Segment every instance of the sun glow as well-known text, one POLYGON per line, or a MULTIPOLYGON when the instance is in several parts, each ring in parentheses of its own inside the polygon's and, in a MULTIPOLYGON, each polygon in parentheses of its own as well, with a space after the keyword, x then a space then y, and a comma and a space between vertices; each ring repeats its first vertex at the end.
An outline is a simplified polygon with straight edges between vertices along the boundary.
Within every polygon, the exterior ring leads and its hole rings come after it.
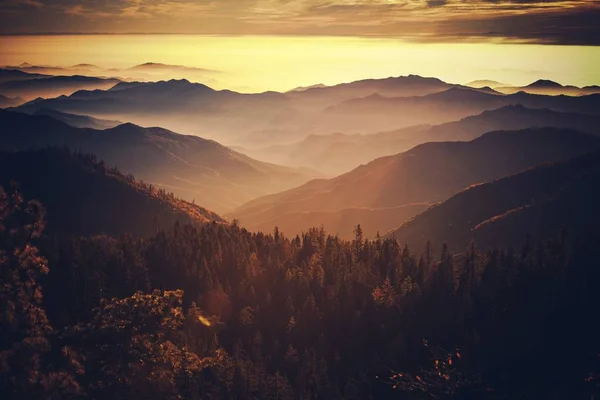
MULTIPOLYGON (((600 70, 594 67, 600 63, 600 47, 479 43, 420 43, 391 38, 281 36, 217 36, 195 35, 81 35, 77 36, 0 36, 0 65, 15 65, 25 62, 47 65, 71 65, 85 62, 108 68, 126 68, 149 61, 215 70, 220 72, 207 78, 187 77, 194 81, 200 81, 216 88, 227 88, 244 92, 273 90, 282 91, 295 87, 319 83, 332 84, 360 79, 414 74, 437 77, 450 82, 463 83, 475 79, 491 79, 518 85, 526 84, 541 77, 579 86, 597 84, 600 80, 600 70)), ((181 78, 177 76, 164 75, 159 79, 181 78)))

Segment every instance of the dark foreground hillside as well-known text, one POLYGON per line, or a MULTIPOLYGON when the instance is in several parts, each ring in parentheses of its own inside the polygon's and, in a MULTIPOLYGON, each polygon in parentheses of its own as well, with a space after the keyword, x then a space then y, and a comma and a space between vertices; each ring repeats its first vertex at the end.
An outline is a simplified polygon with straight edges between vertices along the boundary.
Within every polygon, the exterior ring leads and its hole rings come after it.
POLYGON ((445 242, 454 250, 464 250, 473 239, 481 248, 496 247, 517 247, 529 238, 535 240, 543 239, 562 228, 570 230, 573 235, 582 235, 600 223, 600 153, 595 152, 566 161, 542 165, 511 176, 471 187, 430 208, 405 223, 389 235, 410 246, 422 246, 429 240, 440 247, 445 242))
MULTIPOLYGON (((253 234, 232 224, 176 225, 147 238, 97 236, 57 238, 45 235, 39 208, 21 201, 20 195, 10 190, 0 193, 0 303, 0 390, 3 399, 420 399, 593 399, 599 392, 600 327, 597 323, 600 239, 597 228, 580 237, 558 235, 544 242, 530 243, 512 252, 494 250, 479 253, 474 246, 456 258, 446 249, 402 247, 395 240, 364 240, 359 228, 353 241, 345 241, 314 228, 301 237, 285 238, 276 229, 273 234, 253 234)), ((121 197, 124 207, 132 211, 139 204, 121 197)), ((61 190, 54 200, 67 199, 71 193, 61 190)))
POLYGON ((103 233, 116 236, 127 233, 137 236, 149 236, 155 234, 160 226, 171 227, 177 220, 181 223, 203 223, 222 220, 219 216, 203 208, 176 198, 171 194, 143 182, 136 181, 132 175, 125 176, 115 169, 110 169, 90 155, 72 154, 69 150, 48 149, 28 152, 0 152, 0 186, 10 188, 12 182, 16 183, 18 189, 27 199, 36 199, 44 203, 49 232, 71 235, 86 235, 103 233))

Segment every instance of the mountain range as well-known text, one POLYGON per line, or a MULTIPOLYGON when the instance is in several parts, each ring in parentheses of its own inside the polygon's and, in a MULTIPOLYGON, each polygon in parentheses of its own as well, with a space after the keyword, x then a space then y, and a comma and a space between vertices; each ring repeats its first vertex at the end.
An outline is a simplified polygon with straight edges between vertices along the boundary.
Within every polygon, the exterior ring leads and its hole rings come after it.
POLYGON ((179 196, 219 212, 229 211, 249 200, 259 196, 293 187, 305 182, 311 177, 311 173, 257 161, 212 141, 195 136, 182 135, 160 128, 144 128, 129 123, 103 130, 73 127, 46 115, 30 115, 8 111, 0 111, 0 124, 4 128, 0 134, 0 148, 6 150, 21 150, 33 148, 68 146, 71 150, 94 154, 111 166, 118 166, 120 170, 173 192, 179 196))
POLYGON ((485 111, 518 104, 531 108, 548 108, 556 111, 600 114, 600 94, 579 97, 534 95, 525 93, 507 95, 447 84, 437 79, 410 76, 377 80, 371 80, 285 93, 270 92, 246 94, 225 90, 215 90, 205 85, 182 80, 173 80, 149 83, 137 82, 119 83, 109 90, 82 91, 52 99, 31 101, 19 108, 27 113, 40 108, 48 108, 68 113, 89 115, 98 118, 122 120, 148 126, 160 126, 177 131, 183 131, 234 145, 254 146, 291 143, 303 139, 310 134, 327 134, 335 132, 368 134, 422 124, 438 124, 453 121, 485 111), (386 97, 380 93, 387 95, 401 95, 410 97, 386 97), (425 95, 414 96, 413 93, 430 93, 425 95))
POLYGON ((200 136, 213 138, 221 140, 237 136, 249 131, 264 128, 272 121, 279 119, 285 121, 285 106, 287 99, 283 94, 272 92, 256 94, 245 94, 224 90, 215 90, 203 84, 193 83, 186 80, 171 80, 150 83, 138 82, 119 83, 107 91, 95 90, 81 90, 70 95, 46 100, 36 100, 23 105, 19 109, 30 113, 41 108, 49 108, 63 112, 88 115, 98 118, 114 119, 127 121, 148 126, 160 126, 179 131, 190 132, 200 136))
POLYGON ((65 113, 51 109, 38 109, 32 114, 37 115, 46 115, 63 122, 71 126, 79 128, 90 128, 99 130, 113 128, 124 123, 120 121, 103 120, 83 115, 65 113))
POLYGON ((378 94, 346 101, 326 109, 315 122, 319 130, 327 133, 339 131, 346 133, 365 133, 396 129, 407 126, 426 123, 437 124, 453 121, 486 111, 510 105, 522 105, 529 108, 545 108, 558 111, 600 115, 600 94, 576 97, 535 95, 521 92, 510 95, 500 95, 481 92, 475 89, 452 88, 445 91, 422 96, 410 97, 385 97, 378 94))
POLYGON ((591 86, 579 87, 571 85, 562 85, 556 82, 549 80, 540 79, 528 85, 520 87, 505 86, 501 87, 496 87, 495 89, 502 93, 509 94, 520 92, 524 92, 532 94, 547 95, 555 96, 559 95, 580 96, 600 93, 600 86, 591 86))
POLYGON ((220 75, 220 71, 211 69, 168 64, 152 62, 146 62, 141 64, 123 68, 105 68, 94 64, 84 63, 68 66, 34 65, 27 63, 23 63, 19 65, 7 66, 3 68, 30 74, 40 74, 56 76, 64 76, 81 75, 102 78, 115 78, 124 81, 132 81, 136 80, 147 81, 155 81, 167 78, 185 79, 186 78, 196 82, 201 82, 211 84, 217 83, 214 77, 220 75))
MULTIPOLYGON (((417 212, 426 206, 440 202, 469 186, 516 173, 544 162, 561 160, 600 148, 600 138, 579 131, 551 128, 539 128, 516 131, 501 131, 491 132, 469 142, 435 142, 422 144, 406 152, 378 159, 332 179, 316 179, 294 189, 252 200, 227 216, 239 219, 242 225, 252 230, 270 231, 277 224, 284 233, 293 234, 309 228, 308 222, 313 220, 310 213, 337 212, 344 210, 360 210, 360 214, 349 216, 350 211, 344 211, 347 216, 343 222, 345 227, 359 224, 371 227, 365 234, 371 237, 379 230, 382 234, 390 225, 377 227, 371 224, 368 209, 374 214, 381 214, 381 209, 396 209, 409 219, 410 211, 417 212), (399 206, 412 206, 407 209, 399 206)), ((342 229, 339 223, 324 227, 329 231, 347 237, 350 232, 342 229)), ((342 218, 329 218, 334 221, 342 218)))
POLYGON ((463 251, 473 240, 480 249, 510 247, 517 248, 529 240, 533 242, 548 238, 566 228, 569 234, 579 236, 600 223, 600 212, 597 206, 600 199, 600 191, 594 189, 600 181, 600 153, 596 152, 577 157, 567 161, 541 165, 507 177, 470 187, 421 213, 387 235, 412 248, 423 248, 428 239, 437 248, 446 243, 454 251, 463 251))
POLYGON ((0 108, 8 108, 17 106, 25 102, 22 98, 13 98, 5 96, 0 94, 0 108))
POLYGON ((92 90, 106 90, 120 82, 118 79, 106 78, 108 79, 80 75, 64 76, 50 76, 35 74, 30 75, 20 71, 6 70, 0 70, 0 94, 11 97, 20 97, 26 100, 34 99, 39 97, 46 98, 51 98, 63 95, 69 95, 79 90, 85 89, 92 90))
POLYGON ((467 83, 466 86, 476 88, 489 87, 499 92, 506 94, 512 94, 520 92, 524 92, 532 94, 549 95, 560 95, 579 96, 600 93, 600 86, 595 85, 580 87, 569 85, 562 85, 554 81, 544 79, 540 79, 525 86, 513 86, 491 80, 477 80, 467 83))
POLYGON ((299 142, 287 145, 277 145, 256 149, 239 149, 244 153, 258 159, 293 166, 310 166, 327 173, 340 174, 379 157, 400 153, 425 142, 449 141, 469 141, 487 132, 498 130, 514 130, 538 127, 552 127, 574 129, 584 132, 600 135, 600 116, 555 111, 548 109, 536 109, 515 105, 487 111, 452 122, 432 126, 422 125, 368 135, 335 133, 326 135, 311 135, 299 142))

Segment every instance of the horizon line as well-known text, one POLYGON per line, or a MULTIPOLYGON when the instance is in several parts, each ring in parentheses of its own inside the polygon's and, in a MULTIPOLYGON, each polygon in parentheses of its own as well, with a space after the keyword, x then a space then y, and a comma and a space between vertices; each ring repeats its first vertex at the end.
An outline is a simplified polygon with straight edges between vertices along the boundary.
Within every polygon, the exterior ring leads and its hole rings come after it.
POLYGON ((327 38, 354 38, 371 39, 400 40, 408 43, 429 44, 483 44, 506 45, 528 45, 574 47, 600 47, 600 44, 587 44, 568 42, 562 43, 540 40, 492 36, 447 36, 415 35, 394 35, 372 34, 348 34, 341 33, 333 34, 311 33, 271 33, 267 34, 255 33, 195 33, 173 32, 65 32, 0 32, 0 37, 39 36, 195 36, 218 37, 300 37, 327 38))

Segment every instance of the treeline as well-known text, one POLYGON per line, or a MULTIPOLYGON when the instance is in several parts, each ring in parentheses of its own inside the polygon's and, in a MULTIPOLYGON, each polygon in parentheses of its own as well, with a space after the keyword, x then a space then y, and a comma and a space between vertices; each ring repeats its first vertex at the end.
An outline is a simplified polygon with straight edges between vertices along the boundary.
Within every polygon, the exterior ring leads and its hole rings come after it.
POLYGON ((498 250, 481 253, 473 245, 467 249, 409 249, 393 240, 364 240, 359 226, 354 241, 344 241, 315 228, 296 238, 287 238, 276 229, 272 234, 250 233, 234 224, 178 225, 145 239, 122 236, 66 237, 43 231, 43 205, 24 201, 16 191, 0 194, 0 303, 0 390, 3 399, 76 398, 111 399, 327 399, 410 398, 502 399, 525 398, 590 399, 599 394, 597 375, 600 350, 599 234, 574 243, 566 231, 543 243, 527 243, 517 251, 498 250))

